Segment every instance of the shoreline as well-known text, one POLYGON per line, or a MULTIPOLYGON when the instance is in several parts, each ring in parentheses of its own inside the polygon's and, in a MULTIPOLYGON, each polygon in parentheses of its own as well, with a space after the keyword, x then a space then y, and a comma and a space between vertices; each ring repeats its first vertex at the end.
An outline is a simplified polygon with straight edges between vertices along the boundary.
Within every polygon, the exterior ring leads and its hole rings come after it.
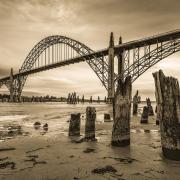
MULTIPOLYGON (((139 124, 139 116, 135 117, 131 118, 131 142, 130 146, 122 148, 114 147, 110 146, 111 138, 111 134, 112 122, 100 123, 96 123, 96 132, 97 142, 92 142, 72 143, 72 139, 67 136, 68 130, 67 128, 62 133, 57 132, 54 136, 46 134, 39 136, 21 136, 1 142, 1 147, 12 147, 16 150, 2 151, 1 154, 1 159, 6 158, 6 161, 15 163, 14 169, 9 166, 0 170, 0 179, 7 180, 23 180, 26 176, 26 180, 35 179, 39 180, 60 179, 99 179, 97 180, 106 179, 166 179, 177 179, 180 175, 179 169, 180 167, 180 162, 172 161, 166 159, 162 157, 159 132, 159 126, 155 126, 155 117, 150 118, 149 124, 143 125, 139 124)), ((84 131, 84 126, 82 123, 81 130, 82 136, 84 131)))

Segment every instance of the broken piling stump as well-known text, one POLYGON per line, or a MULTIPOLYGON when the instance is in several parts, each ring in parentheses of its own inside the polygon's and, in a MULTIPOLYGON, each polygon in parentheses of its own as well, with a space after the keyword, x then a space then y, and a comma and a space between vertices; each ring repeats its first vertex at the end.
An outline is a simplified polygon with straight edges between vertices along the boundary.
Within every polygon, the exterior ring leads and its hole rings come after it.
POLYGON ((90 96, 89 104, 90 103, 92 103, 93 99, 92 101, 92 96, 90 96))
POLYGON ((153 116, 154 114, 153 107, 152 107, 150 98, 146 98, 146 101, 148 109, 148 114, 149 116, 153 116))
POLYGON ((114 122, 112 132, 112 137, 111 144, 114 146, 126 146, 130 144, 130 122, 131 104, 131 94, 132 90, 131 77, 129 76, 127 77, 126 77, 125 81, 121 80, 121 78, 118 82, 118 85, 113 104, 114 108, 114 122))
POLYGON ((153 73, 154 81, 155 81, 156 95, 156 100, 158 107, 160 122, 161 141, 162 147, 162 151, 164 156, 170 159, 180 161, 180 93, 179 84, 177 79, 172 77, 166 77, 163 73, 161 69, 159 72, 153 73))
POLYGON ((75 113, 77 114, 71 114, 71 117, 69 125, 69 136, 79 136, 80 134, 80 113, 75 113))
POLYGON ((148 106, 144 106, 143 109, 142 116, 141 114, 141 119, 140 123, 148 123, 148 120, 149 110, 148 106))
POLYGON ((95 140, 95 128, 96 112, 95 107, 87 107, 86 110, 86 116, 85 131, 85 139, 88 140, 95 140))

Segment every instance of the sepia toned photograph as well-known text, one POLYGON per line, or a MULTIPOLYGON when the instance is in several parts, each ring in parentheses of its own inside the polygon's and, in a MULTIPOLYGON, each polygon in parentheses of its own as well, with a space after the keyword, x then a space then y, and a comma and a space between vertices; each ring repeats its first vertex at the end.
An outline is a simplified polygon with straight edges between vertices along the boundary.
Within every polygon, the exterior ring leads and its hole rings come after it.
POLYGON ((0 0, 0 180, 180 180, 180 41, 180 0, 174 0, 0 0))

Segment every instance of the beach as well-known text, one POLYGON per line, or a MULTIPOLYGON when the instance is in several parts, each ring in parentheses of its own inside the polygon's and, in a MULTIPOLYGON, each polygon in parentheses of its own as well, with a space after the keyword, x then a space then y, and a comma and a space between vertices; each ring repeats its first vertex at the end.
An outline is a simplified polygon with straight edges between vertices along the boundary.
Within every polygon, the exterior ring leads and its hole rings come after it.
POLYGON ((149 116, 149 124, 140 124, 140 117, 142 112, 142 108, 144 104, 140 104, 138 110, 138 116, 131 116, 131 142, 130 146, 124 147, 115 147, 111 146, 111 135, 113 122, 103 122, 104 113, 110 113, 112 118, 112 109, 111 105, 102 103, 69 105, 60 103, 26 103, 18 104, 0 103, 0 110, 1 108, 0 117, 1 138, 0 147, 0 179, 5 180, 56 180, 87 179, 91 180, 116 179, 144 180, 151 179, 176 180, 180 178, 180 162, 168 160, 162 156, 159 126, 156 123, 156 116, 149 116), (73 141, 84 137, 85 113, 86 106, 94 106, 97 112, 96 125, 96 135, 97 141, 89 142, 81 142, 73 141), (68 132, 70 113, 81 113, 81 136, 72 138, 68 137, 68 132), (41 123, 40 128, 35 129, 33 124, 37 121, 41 123), (45 130, 41 127, 48 122, 48 129, 45 130))

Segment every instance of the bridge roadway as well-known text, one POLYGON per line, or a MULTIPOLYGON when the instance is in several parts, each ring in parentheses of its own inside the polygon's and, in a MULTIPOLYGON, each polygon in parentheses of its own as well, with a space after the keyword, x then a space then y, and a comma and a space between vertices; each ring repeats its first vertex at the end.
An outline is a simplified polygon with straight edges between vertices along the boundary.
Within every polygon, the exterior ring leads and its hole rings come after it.
MULTIPOLYGON (((141 39, 128 42, 118 45, 115 46, 114 49, 115 54, 118 54, 119 51, 123 49, 124 50, 130 50, 136 48, 138 48, 155 44, 158 42, 162 42, 161 43, 171 40, 175 39, 180 38, 180 29, 176 29, 178 30, 168 32, 161 34, 160 34, 146 38, 141 39)), ((13 75, 13 76, 15 79, 19 76, 24 76, 36 73, 54 68, 81 62, 90 59, 103 57, 108 55, 109 48, 104 48, 106 49, 99 50, 89 54, 73 58, 74 59, 67 59, 67 60, 52 64, 34 69, 19 73, 13 75)), ((0 81, 6 81, 10 79, 10 76, 6 76, 8 77, 1 78, 0 81)))

